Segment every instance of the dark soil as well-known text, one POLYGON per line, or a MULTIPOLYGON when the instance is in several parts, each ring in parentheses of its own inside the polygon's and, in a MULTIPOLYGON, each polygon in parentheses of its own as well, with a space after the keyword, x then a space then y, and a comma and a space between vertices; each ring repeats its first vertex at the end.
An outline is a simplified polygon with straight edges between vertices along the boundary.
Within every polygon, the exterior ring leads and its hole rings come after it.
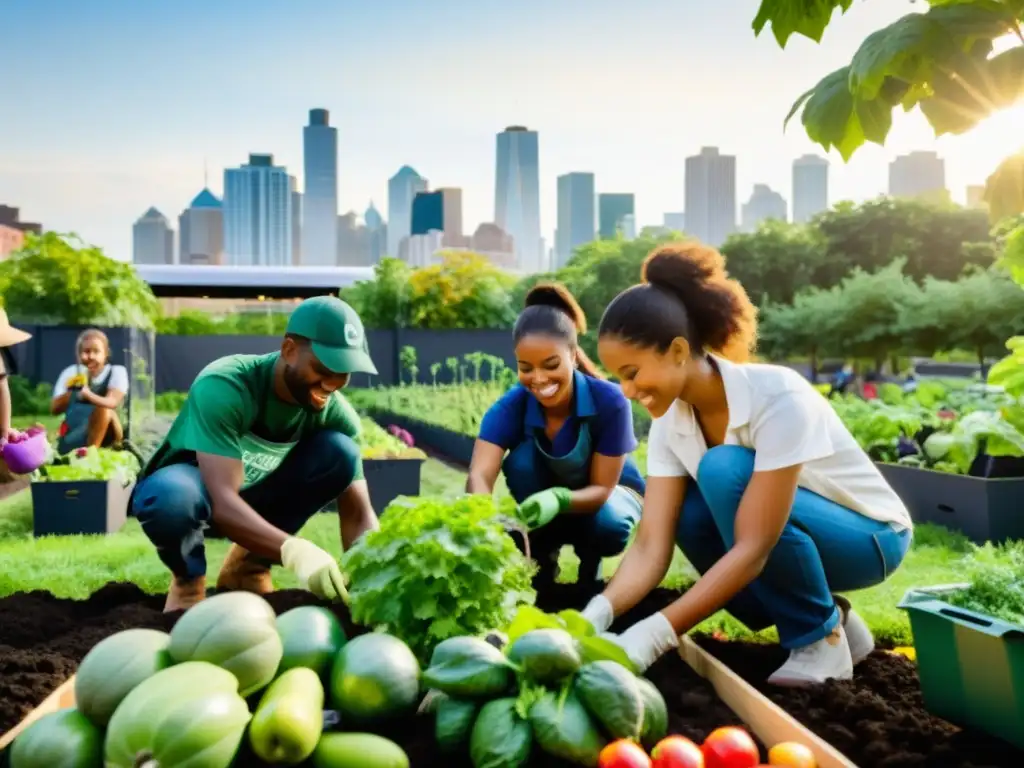
MULTIPOLYGON (((20 593, 0 600, 0 734, 8 731, 72 674, 83 657, 99 640, 124 629, 139 627, 169 631, 180 614, 162 614, 163 597, 149 596, 132 584, 109 584, 84 601, 60 600, 45 592, 20 593)), ((700 742, 715 727, 742 724, 718 698, 711 686, 693 672, 678 656, 669 654, 646 674, 664 694, 670 715, 670 730, 700 742)), ((404 747, 414 766, 444 766, 454 768, 470 764, 439 753, 435 746, 432 719, 426 716, 405 719, 382 732, 404 747)), ((573 586, 555 586, 537 602, 545 610, 580 606, 588 597, 573 586)), ((619 630, 670 602, 676 595, 664 590, 653 594, 612 629, 619 630)), ((297 590, 284 590, 268 597, 278 614, 300 605, 321 604, 310 593, 297 590)), ((342 606, 331 606, 350 636, 358 633, 342 606)), ((568 765, 536 756, 530 764, 539 767, 568 765)), ((255 767, 261 764, 254 758, 240 754, 240 764, 255 767)), ((0 767, 7 764, 0 754, 0 767)))
POLYGON ((1024 764, 1024 753, 998 739, 971 730, 958 730, 945 721, 929 715, 924 707, 915 664, 904 657, 878 650, 858 666, 852 681, 830 681, 823 685, 803 690, 779 688, 765 684, 766 678, 784 662, 786 653, 777 646, 724 642, 707 637, 697 637, 698 643, 811 730, 842 752, 854 763, 865 768, 1021 768, 1024 764))

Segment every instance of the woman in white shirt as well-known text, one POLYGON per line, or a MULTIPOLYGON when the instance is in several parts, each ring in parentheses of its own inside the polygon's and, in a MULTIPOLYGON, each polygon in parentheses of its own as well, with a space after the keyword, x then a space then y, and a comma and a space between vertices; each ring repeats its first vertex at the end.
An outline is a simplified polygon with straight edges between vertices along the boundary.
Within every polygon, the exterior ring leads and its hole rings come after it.
POLYGON ((108 337, 98 329, 88 329, 80 334, 76 342, 76 355, 80 363, 65 368, 58 377, 52 394, 51 409, 52 414, 64 414, 65 418, 60 428, 57 450, 62 455, 75 449, 90 446, 105 447, 121 443, 124 433, 115 410, 123 403, 130 382, 125 366, 109 364, 110 350, 108 337))
POLYGON ((768 681, 793 686, 851 677, 854 665, 872 652, 875 643, 867 626, 838 593, 880 584, 900 565, 912 541, 912 524, 907 510, 826 401, 802 376, 786 367, 747 362, 756 336, 756 312, 740 284, 728 277, 721 254, 694 242, 656 248, 643 263, 642 283, 621 293, 606 309, 599 328, 599 356, 606 369, 620 380, 624 393, 647 408, 654 419, 649 439, 647 488, 637 536, 607 588, 586 607, 585 616, 603 633, 615 617, 634 606, 665 577, 676 541, 701 576, 692 588, 662 611, 634 625, 616 639, 642 669, 678 644, 678 637, 723 607, 753 630, 775 626, 790 658, 768 681))

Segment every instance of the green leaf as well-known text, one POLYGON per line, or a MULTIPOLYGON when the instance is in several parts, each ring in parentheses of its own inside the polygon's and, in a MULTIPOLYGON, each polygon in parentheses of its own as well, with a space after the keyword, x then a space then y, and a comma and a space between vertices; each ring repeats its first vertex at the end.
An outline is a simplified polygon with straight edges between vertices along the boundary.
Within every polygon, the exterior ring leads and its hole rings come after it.
POLYGON ((1003 160, 993 173, 987 178, 984 198, 989 208, 990 219, 995 222, 1024 212, 1024 149, 1021 151, 1003 160))
POLYGON ((583 637, 595 635, 596 631, 592 624, 578 611, 568 609, 559 612, 557 616, 565 629, 571 634, 578 637, 583 637))
POLYGON ((799 34, 819 43, 825 29, 829 24, 837 8, 844 14, 852 4, 852 0, 762 0, 757 14, 752 24, 756 36, 759 36, 767 24, 771 24, 773 33, 780 47, 785 48, 790 35, 799 34))
POLYGON ((597 636, 589 636, 576 639, 583 662, 587 663, 604 660, 609 660, 617 662, 636 675, 637 669, 623 648, 611 640, 597 636))
POLYGON ((864 143, 865 135, 856 111, 854 99, 848 87, 848 68, 844 67, 829 74, 816 85, 803 107, 802 122, 809 137, 827 151, 834 148, 848 161, 855 151, 864 143))
POLYGON ((939 72, 933 75, 931 80, 932 96, 921 101, 921 109, 938 136, 946 134, 961 134, 971 129, 994 112, 1014 104, 1024 95, 1024 46, 1018 46, 988 59, 977 60, 967 57, 961 60, 957 69, 939 72))
MULTIPOLYGON (((1000 263, 1010 271, 1015 281, 1019 284, 1024 285, 1024 225, 1020 225, 1006 236, 1002 255, 1000 263)), ((1010 346, 1011 342, 1016 343, 1024 341, 1024 337, 1017 337, 1007 342, 1007 347, 1014 351, 1015 347, 1010 346)))

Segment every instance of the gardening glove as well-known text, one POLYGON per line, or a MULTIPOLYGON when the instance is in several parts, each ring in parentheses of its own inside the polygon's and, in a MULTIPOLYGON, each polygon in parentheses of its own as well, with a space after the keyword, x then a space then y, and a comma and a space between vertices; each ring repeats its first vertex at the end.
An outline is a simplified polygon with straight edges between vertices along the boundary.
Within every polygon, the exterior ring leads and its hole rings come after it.
POLYGON ((601 635, 624 649, 640 674, 644 672, 665 653, 678 647, 679 639, 677 633, 663 613, 659 612, 635 624, 619 636, 608 633, 601 635))
POLYGON ((591 599, 581 614, 595 629, 598 634, 605 633, 612 624, 614 619, 614 615, 613 608, 609 601, 602 595, 598 595, 591 599))
POLYGON ((340 600, 348 604, 348 595, 341 570, 334 557, 308 540, 296 537, 289 537, 281 547, 281 555, 282 565, 296 575, 301 588, 306 589, 318 597, 329 600, 340 600))
POLYGON ((527 498, 519 507, 519 517, 533 530, 545 526, 561 513, 567 510, 571 502, 571 492, 566 488, 552 488, 537 493, 527 498))

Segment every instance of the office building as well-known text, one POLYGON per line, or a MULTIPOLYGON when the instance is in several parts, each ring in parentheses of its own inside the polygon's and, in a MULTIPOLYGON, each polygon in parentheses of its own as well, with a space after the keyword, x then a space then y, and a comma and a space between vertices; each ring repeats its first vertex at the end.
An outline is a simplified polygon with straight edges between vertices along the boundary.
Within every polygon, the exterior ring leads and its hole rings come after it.
POLYGON ((944 160, 934 151, 917 151, 897 157, 889 164, 889 193, 890 197, 913 198, 935 201, 947 200, 949 195, 946 188, 944 160))
POLYGON ((292 235, 291 239, 292 245, 292 264, 297 266, 303 264, 302 253, 303 237, 304 196, 299 190, 297 181, 294 176, 289 176, 291 207, 292 235))
POLYGON ((189 206, 179 215, 179 246, 178 263, 184 265, 204 264, 219 265, 223 263, 224 251, 224 223, 222 202, 208 188, 204 188, 191 202, 189 206))
POLYGON ((623 221, 626 216, 635 215, 635 196, 631 193, 601 193, 598 197, 598 235, 600 239, 614 239, 622 229, 623 221))
POLYGON ((301 215, 301 255, 303 264, 311 266, 329 266, 334 264, 337 252, 338 182, 338 148, 337 129, 329 124, 329 112, 325 109, 312 109, 309 113, 309 124, 303 128, 304 168, 304 190, 301 215))
POLYGON ((792 210, 794 223, 807 223, 817 214, 827 210, 829 206, 829 162, 824 158, 810 153, 794 160, 792 168, 792 210))
POLYGON ((702 147, 699 154, 687 158, 685 162, 685 197, 686 233, 712 247, 719 247, 736 228, 736 156, 722 155, 717 147, 702 147))
POLYGON ((368 208, 364 214, 364 222, 369 234, 369 253, 370 265, 376 265, 387 253, 387 224, 371 200, 368 208))
POLYGON ((169 225, 167 218, 155 207, 151 207, 133 224, 133 262, 137 264, 174 264, 174 231, 169 225))
POLYGON ((223 202, 225 259, 228 264, 244 266, 288 266, 293 264, 292 247, 292 187, 288 172, 284 167, 275 166, 271 154, 250 154, 248 164, 224 172, 224 197, 223 202))
POLYGON ((541 270, 543 249, 541 238, 539 181, 539 146, 538 133, 521 126, 510 126, 496 136, 496 148, 495 223, 513 238, 516 250, 518 268, 525 273, 533 273, 541 270))
POLYGON ((402 239, 411 235, 412 202, 417 193, 427 190, 429 182, 408 165, 401 168, 388 182, 388 216, 387 255, 397 257, 402 239))
POLYGON ((746 232, 753 232, 762 221, 773 219, 785 222, 788 216, 787 203, 783 196, 766 185, 762 184, 755 184, 750 199, 742 206, 741 223, 742 230, 746 232))
POLYGON ((440 231, 444 234, 443 242, 445 247, 460 248, 467 247, 470 239, 463 235, 462 211, 462 189, 451 187, 417 193, 413 200, 411 231, 412 236, 426 234, 432 231, 440 231))
POLYGON ((595 239, 596 209, 595 174, 586 172, 573 172, 557 177, 557 223, 554 253, 554 267, 558 268, 565 265, 571 257, 574 249, 595 239))
POLYGON ((39 223, 24 222, 20 220, 20 209, 0 204, 0 259, 5 259, 13 252, 20 249, 23 245, 27 234, 42 234, 42 227, 39 223))

